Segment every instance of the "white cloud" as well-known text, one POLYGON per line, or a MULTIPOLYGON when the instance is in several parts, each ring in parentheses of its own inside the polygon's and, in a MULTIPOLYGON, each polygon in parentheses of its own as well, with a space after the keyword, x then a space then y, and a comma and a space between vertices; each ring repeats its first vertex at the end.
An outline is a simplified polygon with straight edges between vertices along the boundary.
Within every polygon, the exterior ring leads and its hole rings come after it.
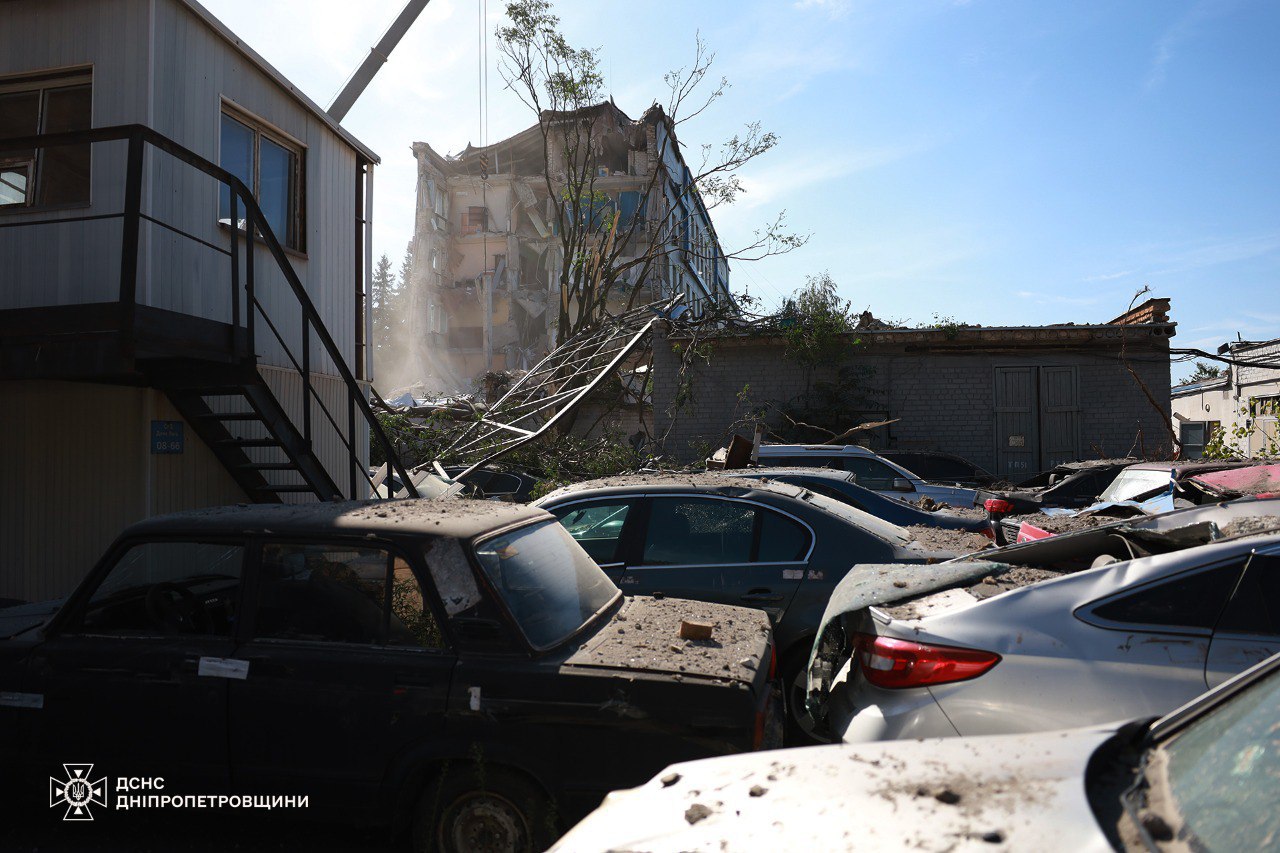
POLYGON ((1166 80, 1168 68, 1184 44, 1192 40, 1198 33, 1200 26, 1208 20, 1227 11, 1232 4, 1231 0, 1200 0, 1165 30, 1154 46, 1154 53, 1143 85, 1148 91, 1159 88, 1166 80))
POLYGON ((1129 276, 1133 274, 1133 270, 1125 270, 1116 272, 1099 274, 1080 279, 1085 282, 1089 282, 1110 281, 1129 276))

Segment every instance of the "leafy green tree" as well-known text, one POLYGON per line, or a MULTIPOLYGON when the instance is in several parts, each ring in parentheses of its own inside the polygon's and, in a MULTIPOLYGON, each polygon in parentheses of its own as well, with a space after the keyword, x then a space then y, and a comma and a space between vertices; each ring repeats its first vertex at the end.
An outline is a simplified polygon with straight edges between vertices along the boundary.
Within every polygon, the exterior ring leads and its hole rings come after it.
POLYGON ((785 303, 780 313, 779 320, 786 343, 786 356, 807 370, 823 364, 831 364, 842 360, 851 344, 844 336, 856 328, 850 312, 850 303, 839 297, 836 284, 827 271, 806 277, 806 281, 785 303))
POLYGON ((403 336, 404 322, 402 307, 405 290, 397 280, 387 255, 383 254, 376 263, 371 284, 371 308, 373 323, 372 344, 374 348, 373 355, 376 375, 397 362, 404 346, 403 336))
POLYGON ((1224 374, 1223 368, 1203 362, 1197 361, 1195 364, 1195 369, 1186 382, 1190 384, 1201 382, 1220 377, 1224 374))

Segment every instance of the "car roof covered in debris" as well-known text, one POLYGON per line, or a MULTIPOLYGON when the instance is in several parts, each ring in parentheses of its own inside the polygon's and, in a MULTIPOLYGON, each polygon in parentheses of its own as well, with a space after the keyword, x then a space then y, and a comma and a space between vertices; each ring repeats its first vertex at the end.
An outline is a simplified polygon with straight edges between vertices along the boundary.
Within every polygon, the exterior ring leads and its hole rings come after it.
POLYGON ((182 532, 219 532, 243 531, 300 534, 333 533, 380 533, 390 535, 408 535, 423 534, 467 538, 523 521, 553 518, 543 510, 522 505, 459 498, 451 500, 380 500, 294 504, 244 504, 187 511, 159 516, 139 522, 125 532, 130 535, 171 534, 182 532))
POLYGON ((791 466, 770 466, 757 468, 727 469, 724 476, 737 478, 746 477, 754 479, 768 479, 786 476, 803 476, 834 480, 855 482, 853 473, 842 469, 813 467, 791 466))
POLYGON ((584 492, 612 493, 639 489, 656 492, 672 492, 693 490, 714 492, 731 496, 743 496, 751 492, 766 492, 799 499, 807 491, 802 487, 777 481, 744 480, 740 477, 727 476, 716 472, 646 472, 614 476, 573 484, 554 491, 538 502, 539 504, 584 492))

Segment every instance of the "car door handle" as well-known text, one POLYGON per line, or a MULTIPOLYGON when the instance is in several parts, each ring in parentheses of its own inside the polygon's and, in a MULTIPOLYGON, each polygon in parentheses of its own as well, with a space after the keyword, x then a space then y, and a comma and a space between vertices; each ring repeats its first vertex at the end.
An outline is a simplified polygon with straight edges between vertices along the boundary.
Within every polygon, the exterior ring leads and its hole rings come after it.
POLYGON ((740 597, 742 601, 753 602, 781 602, 784 597, 781 593, 775 593, 771 590, 767 589, 754 589, 740 597))

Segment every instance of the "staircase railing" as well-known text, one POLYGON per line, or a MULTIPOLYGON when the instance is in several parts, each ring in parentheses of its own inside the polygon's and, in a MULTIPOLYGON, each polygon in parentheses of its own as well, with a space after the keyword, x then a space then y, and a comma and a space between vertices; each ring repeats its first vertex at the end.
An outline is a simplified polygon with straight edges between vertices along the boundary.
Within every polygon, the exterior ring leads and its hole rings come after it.
POLYGON ((5 152, 128 140, 123 207, 119 212, 76 215, 57 214, 40 219, 16 218, 0 224, 4 228, 116 219, 122 220, 119 299, 122 306, 122 339, 127 347, 132 347, 137 299, 141 224, 143 220, 231 257, 231 326, 244 329, 248 358, 256 364, 255 319, 259 314, 301 377, 303 398, 301 431, 309 453, 312 449, 312 404, 313 400, 347 450, 350 461, 349 498, 358 498, 361 478, 368 484, 371 496, 377 496, 377 488, 354 443, 357 416, 367 423, 372 441, 379 447, 410 497, 419 496, 363 392, 249 188, 233 174, 144 125, 127 125, 0 139, 0 156, 5 152), (228 250, 141 211, 147 149, 155 148, 228 186, 231 200, 230 246, 228 250), (255 293, 255 243, 260 240, 297 301, 302 323, 301 353, 295 353, 255 293), (313 385, 311 370, 311 339, 313 334, 334 365, 347 391, 346 435, 313 385), (240 294, 245 296, 245 317, 241 317, 240 294), (244 229, 239 228, 241 208, 244 212, 244 229), (244 277, 240 275, 242 238, 244 277))

